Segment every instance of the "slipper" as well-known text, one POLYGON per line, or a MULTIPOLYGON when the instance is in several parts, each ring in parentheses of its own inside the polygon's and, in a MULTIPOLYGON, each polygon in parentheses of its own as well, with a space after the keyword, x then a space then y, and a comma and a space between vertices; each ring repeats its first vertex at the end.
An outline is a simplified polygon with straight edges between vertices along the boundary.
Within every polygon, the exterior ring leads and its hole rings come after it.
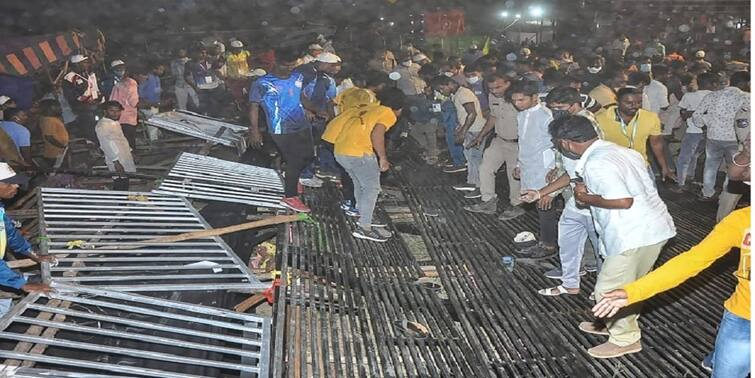
POLYGON ((560 285, 559 285, 555 287, 538 290, 538 294, 545 296, 559 296, 565 294, 571 295, 575 295, 579 294, 579 290, 575 293, 571 293, 567 289, 560 285), (556 293, 554 293, 554 290, 556 290, 556 293))

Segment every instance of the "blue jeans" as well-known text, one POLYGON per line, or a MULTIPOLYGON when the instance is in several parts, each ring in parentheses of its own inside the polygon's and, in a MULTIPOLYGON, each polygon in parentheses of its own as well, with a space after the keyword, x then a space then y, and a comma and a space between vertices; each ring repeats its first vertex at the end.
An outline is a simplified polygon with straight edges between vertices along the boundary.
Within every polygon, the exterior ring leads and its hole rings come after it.
POLYGON ((739 317, 725 309, 715 342, 714 352, 712 353, 713 378, 737 378, 747 376, 750 371, 750 321, 739 317))
POLYGON ((702 195, 709 198, 715 194, 715 186, 719 169, 724 160, 728 166, 731 163, 733 155, 737 152, 738 144, 736 141, 721 141, 708 139, 706 143, 706 157, 703 178, 703 184, 702 195))
POLYGON ((465 162, 464 149, 461 144, 457 144, 454 137, 455 129, 457 125, 457 121, 455 109, 453 104, 450 100, 442 103, 443 120, 445 127, 446 135, 446 140, 448 149, 452 164, 456 166, 462 166, 465 162))
POLYGON ((359 211, 360 217, 358 223, 363 229, 371 229, 372 221, 375 206, 381 189, 380 182, 380 171, 377 157, 373 155, 365 155, 360 157, 341 155, 336 155, 335 159, 346 171, 353 181, 354 187, 354 195, 356 202, 356 206, 359 211))
MULTIPOLYGON (((482 143, 473 148, 464 148, 464 155, 466 158, 468 164, 467 177, 467 183, 474 185, 479 188, 480 184, 480 167, 482 160, 484 147, 484 143, 482 143)), ((477 136, 480 132, 467 132, 464 139, 464 145, 470 144, 477 136)))
POLYGON ((685 181, 688 176, 694 179, 696 172, 697 164, 699 157, 705 150, 705 134, 701 133, 685 133, 682 139, 680 150, 676 164, 677 180, 677 184, 681 186, 685 185, 685 181))

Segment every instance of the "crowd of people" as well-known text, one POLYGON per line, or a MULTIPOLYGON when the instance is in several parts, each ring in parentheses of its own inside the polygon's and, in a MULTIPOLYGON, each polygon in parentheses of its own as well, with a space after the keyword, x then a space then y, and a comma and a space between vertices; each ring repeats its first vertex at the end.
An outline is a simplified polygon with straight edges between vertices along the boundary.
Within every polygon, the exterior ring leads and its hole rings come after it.
MULTIPOLYGON (((241 40, 219 41, 177 49, 175 60, 133 63, 117 58, 105 63, 107 70, 96 72, 89 57, 81 53, 70 58, 70 69, 39 103, 34 116, 13 106, 13 98, 0 97, 4 120, 0 125, 1 158, 14 168, 59 167, 72 135, 98 146, 109 170, 124 176, 137 170, 133 155, 140 122, 166 108, 189 109, 208 116, 249 122, 249 162, 262 164, 259 157, 279 156, 285 192, 280 204, 298 213, 311 211, 300 197, 304 187, 319 188, 326 181, 338 182, 342 189, 341 210, 356 223, 353 237, 382 243, 394 236, 373 214, 381 187, 381 174, 391 169, 390 154, 412 139, 425 163, 448 175, 466 173, 453 189, 478 202, 464 207, 469 213, 495 215, 502 221, 517 219, 534 203, 539 221, 539 243, 516 252, 518 257, 540 259, 558 255, 561 266, 544 274, 562 283, 538 291, 541 295, 555 297, 580 293, 580 276, 597 271, 595 314, 611 316, 604 322, 585 322, 579 325, 583 331, 608 336, 607 342, 587 350, 595 358, 612 358, 642 350, 636 303, 699 272, 732 246, 741 247, 740 283, 727 308, 713 355, 707 361, 716 376, 732 376, 728 372, 750 370, 729 350, 742 350, 741 322, 749 322, 749 208, 731 213, 749 189, 750 102, 748 65, 725 54, 709 62, 703 49, 686 53, 666 48, 658 38, 647 41, 643 54, 630 54, 627 36, 619 35, 605 47, 575 58, 572 52, 528 46, 505 51, 483 51, 475 45, 459 57, 411 45, 373 52, 367 60, 357 46, 340 46, 320 35, 301 48, 263 49, 252 54, 241 40), (666 242, 676 235, 676 227, 658 190, 659 185, 678 195, 697 196, 700 202, 719 201, 719 227, 700 245, 649 274, 666 242), (31 148, 32 117, 44 145, 43 159, 34 160, 31 148), (743 168, 748 172, 726 175, 721 191, 717 190, 721 168, 743 168), (496 177, 505 166, 505 188, 496 187, 496 177)), ((144 140, 160 140, 159 130, 144 126, 144 140)), ((121 177, 114 184, 115 189, 128 189, 128 179, 121 177)))

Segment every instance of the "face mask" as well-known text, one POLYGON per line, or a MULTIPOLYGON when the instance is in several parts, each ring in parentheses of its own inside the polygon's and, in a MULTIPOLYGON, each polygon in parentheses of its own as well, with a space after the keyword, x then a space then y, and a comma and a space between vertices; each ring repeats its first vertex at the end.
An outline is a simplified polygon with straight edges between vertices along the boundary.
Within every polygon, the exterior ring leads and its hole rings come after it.
POLYGON ((443 75, 447 77, 453 77, 454 75, 454 73, 452 72, 444 72, 443 75))
POLYGON ((115 72, 114 70, 114 75, 119 78, 122 78, 125 74, 125 70, 116 70, 115 72))
POLYGON ((588 72, 592 74, 596 74, 600 72, 602 68, 603 67, 587 67, 588 72))
POLYGON ((473 85, 480 81, 480 77, 478 76, 472 76, 474 77, 469 77, 465 80, 471 85, 473 85))
POLYGON ((563 156, 573 160, 578 160, 582 157, 581 156, 576 154, 576 153, 566 150, 560 143, 559 146, 559 151, 562 155, 563 156))
POLYGON ((651 64, 641 64, 640 66, 640 70, 641 72, 645 72, 647 73, 651 72, 651 64))
POLYGON ((568 110, 562 109, 553 109, 551 110, 553 118, 555 120, 556 120, 567 117, 571 114, 568 110))
POLYGON ((410 61, 405 61, 407 62, 402 62, 402 65, 406 67, 410 67, 412 64, 412 62, 410 61))

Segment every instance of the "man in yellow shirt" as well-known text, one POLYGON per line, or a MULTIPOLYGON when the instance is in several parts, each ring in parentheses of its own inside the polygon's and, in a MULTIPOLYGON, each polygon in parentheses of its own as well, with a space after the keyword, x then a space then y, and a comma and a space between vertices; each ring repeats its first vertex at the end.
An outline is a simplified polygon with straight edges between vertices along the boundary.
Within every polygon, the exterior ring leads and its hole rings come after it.
POLYGON ((373 226, 372 221, 374 209, 380 189, 380 173, 388 170, 390 165, 387 159, 385 147, 385 132, 395 124, 402 111, 405 99, 405 95, 398 89, 392 88, 384 91, 379 95, 379 100, 382 105, 373 104, 351 108, 335 118, 328 124, 325 134, 331 135, 338 134, 334 141, 334 149, 336 161, 343 167, 354 182, 354 195, 359 215, 358 226, 352 235, 358 238, 379 242, 386 242, 392 236, 387 231, 373 226))
MULTIPOLYGON (((674 180, 675 176, 667 164, 663 150, 665 142, 661 133, 661 123, 657 114, 641 109, 642 103, 642 91, 635 88, 621 88, 617 94, 618 102, 616 106, 610 106, 597 114, 595 118, 604 136, 605 140, 637 151, 644 157, 646 162, 649 162, 648 152, 646 146, 649 141, 653 153, 661 168, 663 181, 667 178, 674 180)), ((651 177, 655 177, 650 170, 651 177)))
POLYGON ((233 40, 230 44, 230 51, 225 55, 226 65, 226 75, 225 80, 229 91, 238 104, 242 104, 245 99, 244 90, 250 87, 250 69, 249 64, 251 53, 244 49, 244 44, 238 40, 233 40))
POLYGON ((713 355, 713 377, 746 377, 750 370, 750 317, 751 209, 748 207, 734 212, 722 220, 704 240, 690 250, 675 257, 645 276, 621 288, 602 294, 602 300, 592 309, 597 317, 612 317, 623 308, 634 304, 677 286, 705 269, 734 248, 739 248, 740 252, 739 266, 734 274, 738 282, 734 292, 724 304, 725 309, 716 340, 713 355))
POLYGON ((383 72, 379 71, 368 71, 363 78, 356 74, 354 78, 356 86, 345 90, 336 96, 334 100, 337 110, 337 114, 341 114, 347 109, 364 104, 374 104, 379 103, 376 94, 382 91, 389 83, 388 75, 383 72))

